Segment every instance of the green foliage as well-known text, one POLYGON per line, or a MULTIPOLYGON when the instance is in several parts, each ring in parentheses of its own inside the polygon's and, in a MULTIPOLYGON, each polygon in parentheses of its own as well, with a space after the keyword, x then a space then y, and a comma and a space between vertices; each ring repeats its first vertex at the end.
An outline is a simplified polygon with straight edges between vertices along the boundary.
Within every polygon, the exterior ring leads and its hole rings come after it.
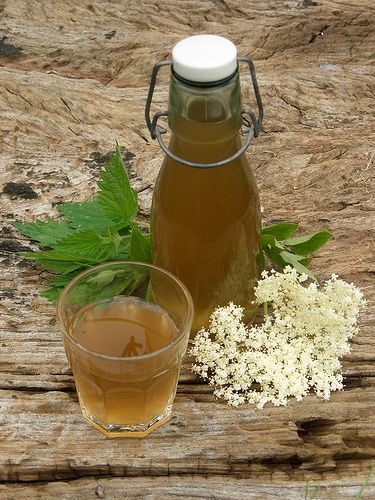
POLYGON ((94 301, 112 297, 124 293, 129 294, 134 291, 137 287, 144 279, 145 275, 138 272, 124 269, 125 270, 102 270, 92 277, 81 283, 78 282, 74 288, 70 292, 70 297, 74 302, 76 304, 82 307, 94 301))
POLYGON ((122 235, 120 242, 119 242, 117 258, 119 260, 123 260, 130 259, 130 250, 131 234, 127 234, 123 236, 122 235))
POLYGON ((47 247, 53 245, 58 241, 68 236, 74 232, 67 222, 61 222, 50 219, 46 222, 38 220, 34 223, 22 223, 14 222, 13 225, 23 234, 32 240, 36 241, 43 247, 47 247))
POLYGON ((314 281, 317 279, 315 277, 310 270, 301 263, 302 260, 303 262, 303 256, 298 255, 287 251, 283 251, 279 254, 285 263, 290 265, 296 269, 298 273, 302 274, 306 274, 311 279, 314 281))
MULTIPOLYGON (((48 281, 49 289, 42 291, 41 295, 56 303, 63 288, 78 274, 85 269, 103 262, 117 260, 136 260, 151 262, 151 248, 149 235, 143 234, 135 220, 138 207, 136 193, 132 190, 126 170, 124 166, 120 149, 117 144, 116 151, 104 168, 98 182, 99 191, 93 199, 85 202, 68 202, 57 207, 64 220, 58 221, 50 219, 46 222, 24 223, 15 222, 14 226, 23 234, 39 244, 41 251, 35 252, 23 252, 22 254, 56 275, 48 281)), ((98 282, 97 285, 103 287, 105 296, 112 293, 116 294, 136 288, 144 281, 144 276, 141 280, 137 273, 122 275, 111 278, 110 282, 98 282)), ((92 294, 98 293, 96 282, 91 285, 92 294)))
POLYGON ((370 469, 366 478, 362 484, 358 492, 354 498, 357 500, 361 498, 366 488, 368 487, 369 483, 374 475, 375 475, 375 462, 372 462, 370 468, 370 469))
POLYGON ((130 253, 131 259, 144 262, 151 262, 151 246, 150 237, 143 234, 135 224, 132 229, 130 247, 130 253))
POLYGON ((58 210, 68 222, 73 229, 78 231, 93 230, 100 232, 110 228, 116 228, 117 224, 108 217, 103 207, 95 197, 94 199, 89 201, 78 203, 75 202, 59 205, 58 210))
POLYGON ((58 299, 61 292, 63 288, 59 287, 55 287, 45 290, 39 292, 40 295, 48 299, 48 300, 54 304, 57 304, 58 299))
POLYGON ((48 250, 37 252, 22 252, 21 255, 28 258, 35 260, 39 263, 44 264, 44 261, 55 261, 76 262, 80 262, 82 267, 87 262, 95 262, 95 258, 89 256, 85 256, 81 254, 75 254, 72 252, 63 252, 53 249, 55 250, 48 250))
MULTIPOLYGON (((319 482, 316 486, 311 480, 307 480, 305 485, 304 500, 311 500, 316 498, 322 488, 319 482)), ((354 498, 354 500, 358 500, 358 499, 362 498, 363 494, 368 486, 371 480, 375 474, 375 462, 371 462, 370 469, 366 477, 357 493, 354 498)))
MULTIPOLYGON (((117 260, 135 260, 143 262, 151 262, 151 246, 149 234, 145 234, 141 228, 149 229, 149 225, 135 220, 138 207, 136 194, 131 187, 118 144, 115 153, 102 171, 98 183, 98 193, 92 200, 81 202, 70 202, 59 205, 58 209, 64 220, 58 221, 50 219, 46 222, 38 220, 34 223, 23 223, 15 222, 14 226, 23 234, 39 244, 41 251, 35 252, 25 252, 21 254, 57 275, 48 282, 50 288, 40 293, 55 304, 62 289, 81 271, 102 262, 117 260)), ((311 261, 311 255, 329 240, 332 236, 329 232, 323 231, 303 236, 294 236, 298 228, 298 224, 286 223, 278 223, 264 228, 261 235, 261 251, 259 257, 260 268, 264 269, 268 262, 282 270, 287 264, 293 266, 298 272, 307 274, 309 278, 315 280, 314 276, 308 268, 311 261)), ((110 291, 121 293, 134 287, 143 286, 145 281, 134 275, 130 277, 121 276, 106 284, 106 288, 110 291)))
POLYGON ((322 246, 332 237, 332 234, 327 231, 321 231, 316 233, 304 236, 297 237, 284 240, 283 243, 286 246, 293 247, 294 252, 305 256, 309 255, 320 248, 322 246))
POLYGON ((117 257, 119 245, 122 238, 117 232, 108 230, 106 234, 102 235, 92 230, 72 234, 55 245, 55 248, 63 252, 69 252, 81 256, 94 259, 96 261, 103 261, 117 257))
POLYGON ((45 268, 53 273, 62 274, 68 274, 77 269, 84 268, 89 266, 88 262, 79 262, 79 256, 75 257, 75 260, 70 260, 74 257, 66 253, 63 259, 63 254, 56 252, 52 250, 51 253, 47 252, 22 252, 21 255, 25 257, 30 259, 35 260, 36 264, 44 266, 45 268), (56 255, 56 259, 52 258, 56 255))
POLYGON ((136 215, 138 206, 136 194, 132 189, 130 185, 126 170, 125 170, 119 145, 117 143, 116 148, 116 153, 102 174, 101 179, 98 183, 100 191, 98 195, 98 200, 104 209, 108 217, 113 221, 117 222, 123 227, 128 225, 136 215))
POLYGON ((288 265, 292 266, 301 274, 305 274, 311 279, 315 281, 316 279, 312 272, 308 268, 312 259, 311 255, 320 248, 332 238, 332 234, 327 231, 322 231, 302 236, 292 237, 298 229, 298 224, 283 223, 279 223, 262 228, 261 241, 261 253, 260 262, 263 263, 262 269, 266 267, 267 260, 277 268, 282 269, 288 265))
POLYGON ((304 500, 311 500, 315 498, 316 498, 320 491, 321 487, 321 485, 319 483, 315 486, 311 480, 306 481, 305 490, 304 500))
POLYGON ((299 227, 298 224, 286 223, 278 223, 266 227, 262 229, 262 234, 266 235, 272 235, 278 240, 282 240, 287 238, 295 233, 299 227))

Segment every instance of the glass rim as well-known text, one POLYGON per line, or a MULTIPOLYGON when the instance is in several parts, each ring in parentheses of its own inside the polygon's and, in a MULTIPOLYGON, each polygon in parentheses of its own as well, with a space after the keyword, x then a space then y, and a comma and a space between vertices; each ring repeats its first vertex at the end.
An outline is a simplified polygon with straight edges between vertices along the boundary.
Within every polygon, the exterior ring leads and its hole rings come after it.
POLYGON ((178 278, 168 271, 155 265, 138 261, 118 261, 106 262, 92 267, 82 272, 72 279, 63 289, 59 297, 56 309, 56 317, 64 338, 70 343, 78 349, 91 355, 97 357, 111 361, 132 362, 139 360, 149 359, 167 351, 179 343, 183 339, 187 329, 186 325, 192 322, 194 314, 194 307, 191 295, 186 286, 178 278), (178 334, 174 340, 162 348, 147 354, 136 356, 127 357, 106 355, 96 351, 89 349, 85 347, 71 336, 66 330, 63 325, 63 303, 66 296, 70 289, 83 277, 98 269, 112 266, 115 265, 123 265, 140 266, 155 270, 167 276, 175 282, 182 291, 185 298, 188 312, 184 324, 184 328, 179 330, 178 334))

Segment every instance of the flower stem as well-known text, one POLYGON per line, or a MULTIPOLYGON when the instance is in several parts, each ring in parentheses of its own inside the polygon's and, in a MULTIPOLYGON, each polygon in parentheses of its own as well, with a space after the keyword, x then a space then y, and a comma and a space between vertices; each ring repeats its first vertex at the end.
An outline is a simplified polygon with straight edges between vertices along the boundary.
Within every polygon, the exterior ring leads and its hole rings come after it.
POLYGON ((264 316, 267 317, 268 315, 268 302, 264 302, 263 305, 264 312, 264 316))

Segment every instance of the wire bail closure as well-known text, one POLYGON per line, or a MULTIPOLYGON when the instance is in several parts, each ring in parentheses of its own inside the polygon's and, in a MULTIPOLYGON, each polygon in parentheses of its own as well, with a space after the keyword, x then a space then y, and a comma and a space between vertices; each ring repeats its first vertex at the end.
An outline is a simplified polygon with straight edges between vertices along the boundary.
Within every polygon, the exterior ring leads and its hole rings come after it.
POLYGON ((171 158, 176 161, 187 166, 195 168, 211 168, 225 165, 240 157, 249 147, 253 138, 258 136, 261 129, 264 115, 262 102, 253 62, 249 57, 242 56, 237 58, 238 63, 243 62, 247 64, 249 69, 258 108, 258 117, 250 108, 246 107, 242 110, 242 116, 248 116, 252 124, 241 128, 241 133, 246 135, 245 141, 240 149, 234 154, 220 161, 209 163, 197 163, 186 160, 176 155, 167 147, 162 138, 162 134, 166 133, 167 129, 158 124, 158 119, 163 116, 168 116, 169 111, 160 111, 156 112, 151 122, 150 112, 154 90, 159 69, 165 66, 172 66, 173 61, 169 60, 159 62, 154 65, 152 72, 150 85, 145 108, 145 119, 152 139, 157 139, 160 146, 164 153, 171 158))

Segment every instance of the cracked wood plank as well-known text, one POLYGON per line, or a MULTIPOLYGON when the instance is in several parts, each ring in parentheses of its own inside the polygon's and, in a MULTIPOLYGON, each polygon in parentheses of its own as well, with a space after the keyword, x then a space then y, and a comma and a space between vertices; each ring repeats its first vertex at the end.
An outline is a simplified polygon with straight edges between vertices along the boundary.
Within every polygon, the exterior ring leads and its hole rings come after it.
POLYGON ((263 411, 249 407, 229 408, 209 394, 189 392, 177 396, 172 421, 143 440, 110 440, 97 432, 82 420, 75 393, 57 391, 35 392, 1 390, 3 444, 0 451, 0 480, 13 482, 48 481, 94 475, 154 476, 165 475, 194 474, 202 475, 219 474, 252 478, 253 466, 257 465, 259 478, 268 479, 270 471, 283 472, 283 478, 303 481, 310 477, 322 479, 342 477, 337 464, 346 462, 357 463, 357 478, 363 475, 375 450, 375 439, 373 433, 375 422, 375 381, 372 376, 362 386, 334 394, 330 403, 318 403, 315 397, 307 397, 302 405, 292 401, 288 408, 269 407, 263 411))
MULTIPOLYGON (((375 11, 371 0, 288 0, 276 5, 269 0, 249 3, 244 0, 171 2, 130 2, 111 0, 56 1, 52 12, 48 0, 0 2, 3 38, 0 42, 0 130, 1 212, 4 224, 0 231, 1 270, 0 281, 0 387, 2 391, 0 411, 2 445, 0 453, 1 495, 10 498, 63 496, 67 498, 121 497, 126 489, 157 498, 177 495, 228 498, 300 498, 307 479, 322 483, 322 498, 353 497, 366 476, 375 453, 374 406, 374 228, 374 67, 370 64, 375 38, 375 11), (139 192, 142 216, 149 215, 153 184, 163 156, 150 138, 142 116, 152 64, 169 56, 172 45, 181 38, 197 32, 212 32, 230 37, 238 46, 240 53, 254 58, 266 112, 265 127, 249 153, 261 194, 265 223, 287 220, 299 222, 304 232, 326 228, 336 236, 315 258, 314 272, 323 279, 333 272, 363 287, 370 309, 361 318, 361 328, 344 363, 347 387, 327 404, 312 397, 299 404, 292 401, 289 408, 230 409, 213 398, 211 389, 191 374, 189 357, 184 362, 173 421, 142 441, 109 441, 83 423, 78 408, 72 378, 67 367, 52 307, 36 294, 49 276, 16 254, 31 245, 10 226, 12 220, 32 220, 56 215, 56 205, 62 201, 87 199, 93 194, 99 171, 117 139, 123 145, 133 187, 139 192)), ((168 89, 166 75, 162 75, 154 98, 154 109, 165 109, 168 89)), ((244 102, 253 102, 245 73, 243 79, 244 102)), ((368 498, 374 495, 373 485, 367 491, 368 498)))
MULTIPOLYGON (((199 498, 216 498, 221 499, 228 498, 237 500, 267 498, 275 498, 289 500, 301 500, 305 494, 305 483, 290 484, 280 483, 276 477, 271 484, 259 484, 256 478, 252 480, 239 478, 234 481, 227 476, 202 476, 177 476, 136 478, 132 477, 124 478, 93 478, 63 481, 34 485, 14 485, 0 486, 0 493, 6 496, 7 500, 15 500, 35 498, 73 498, 77 500, 84 500, 88 498, 108 498, 112 499, 135 498, 159 499, 164 498, 181 498, 181 492, 184 492, 183 498, 187 500, 199 498)), ((321 486, 320 493, 325 500, 335 500, 346 497, 354 498, 361 486, 361 480, 350 486, 345 486, 331 481, 321 486)), ((363 498, 369 498, 375 496, 375 486, 369 485, 363 498)), ((309 493, 313 493, 318 484, 313 484, 309 493)))

